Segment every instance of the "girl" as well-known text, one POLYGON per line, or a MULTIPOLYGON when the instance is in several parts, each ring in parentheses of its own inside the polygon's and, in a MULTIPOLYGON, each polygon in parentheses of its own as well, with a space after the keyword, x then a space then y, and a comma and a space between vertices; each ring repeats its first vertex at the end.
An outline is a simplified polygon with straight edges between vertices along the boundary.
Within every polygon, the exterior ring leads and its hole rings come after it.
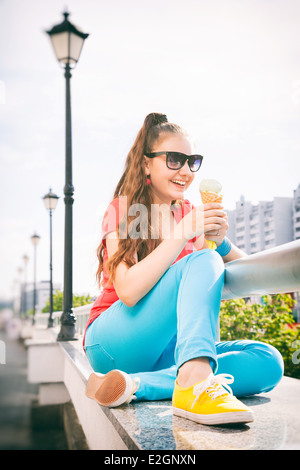
POLYGON ((253 421, 252 411, 235 397, 269 391, 279 382, 283 373, 283 363, 280 353, 270 345, 251 341, 215 342, 221 297, 224 280, 224 262, 246 256, 225 237, 228 227, 227 217, 220 203, 210 203, 194 207, 184 197, 185 192, 192 183, 204 157, 195 153, 194 144, 184 129, 169 122, 164 114, 153 113, 148 115, 128 155, 124 172, 116 188, 113 199, 104 216, 102 240, 98 250, 99 265, 97 277, 102 279, 102 293, 92 307, 84 341, 84 348, 89 361, 95 372, 88 380, 86 394, 104 406, 117 406, 133 399, 150 400, 172 399, 173 413, 203 424, 217 424, 253 421), (205 239, 214 240, 217 245, 216 251, 207 249, 205 239))

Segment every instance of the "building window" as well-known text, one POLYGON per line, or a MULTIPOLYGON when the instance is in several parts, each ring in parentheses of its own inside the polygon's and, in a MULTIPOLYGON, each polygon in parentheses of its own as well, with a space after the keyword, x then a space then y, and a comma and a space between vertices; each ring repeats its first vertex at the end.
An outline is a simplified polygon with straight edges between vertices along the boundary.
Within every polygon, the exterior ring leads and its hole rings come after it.
POLYGON ((273 211, 271 210, 267 210, 265 213, 265 217, 268 218, 272 218, 273 216, 273 211))

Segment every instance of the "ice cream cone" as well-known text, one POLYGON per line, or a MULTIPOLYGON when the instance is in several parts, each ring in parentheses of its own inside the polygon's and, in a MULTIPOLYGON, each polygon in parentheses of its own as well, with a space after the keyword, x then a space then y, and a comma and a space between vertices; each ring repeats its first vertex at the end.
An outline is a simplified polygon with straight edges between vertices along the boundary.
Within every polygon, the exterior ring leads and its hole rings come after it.
MULTIPOLYGON (((215 180, 203 180, 200 184, 200 196, 201 194, 202 203, 204 204, 212 202, 221 203, 223 198, 223 195, 218 192, 212 191, 207 190, 206 188, 211 185, 213 185, 213 187, 219 187, 221 191, 221 187, 220 183, 215 180), (201 185, 202 186, 206 189, 205 190, 201 190, 202 189, 201 185)), ((216 250, 217 246, 215 242, 210 240, 205 240, 208 248, 216 250)))
POLYGON ((201 191, 200 193, 203 204, 211 202, 214 202, 221 203, 224 195, 213 192, 207 191, 201 191))

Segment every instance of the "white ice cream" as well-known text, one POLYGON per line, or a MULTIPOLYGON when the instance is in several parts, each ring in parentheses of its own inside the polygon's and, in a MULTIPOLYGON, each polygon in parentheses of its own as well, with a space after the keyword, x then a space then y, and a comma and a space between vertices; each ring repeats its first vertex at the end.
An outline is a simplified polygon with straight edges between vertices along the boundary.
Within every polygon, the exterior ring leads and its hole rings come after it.
POLYGON ((220 182, 214 179, 202 179, 199 186, 199 191, 202 192, 207 191, 211 192, 220 193, 222 189, 222 186, 220 182))

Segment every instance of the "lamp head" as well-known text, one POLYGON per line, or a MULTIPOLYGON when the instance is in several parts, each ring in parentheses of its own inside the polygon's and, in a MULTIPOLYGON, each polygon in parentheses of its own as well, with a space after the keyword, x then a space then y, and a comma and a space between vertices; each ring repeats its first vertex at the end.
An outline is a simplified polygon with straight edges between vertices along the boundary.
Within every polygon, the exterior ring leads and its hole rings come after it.
POLYGON ((55 54, 58 61, 64 66, 69 65, 70 67, 74 67, 78 61, 80 56, 84 41, 90 34, 83 33, 78 27, 74 25, 68 20, 69 14, 68 12, 64 12, 64 21, 61 23, 52 27, 52 29, 46 32, 50 37, 55 54))
POLYGON ((51 188, 50 187, 49 193, 46 194, 43 198, 46 209, 51 210, 55 210, 59 197, 55 194, 53 193, 51 188))

